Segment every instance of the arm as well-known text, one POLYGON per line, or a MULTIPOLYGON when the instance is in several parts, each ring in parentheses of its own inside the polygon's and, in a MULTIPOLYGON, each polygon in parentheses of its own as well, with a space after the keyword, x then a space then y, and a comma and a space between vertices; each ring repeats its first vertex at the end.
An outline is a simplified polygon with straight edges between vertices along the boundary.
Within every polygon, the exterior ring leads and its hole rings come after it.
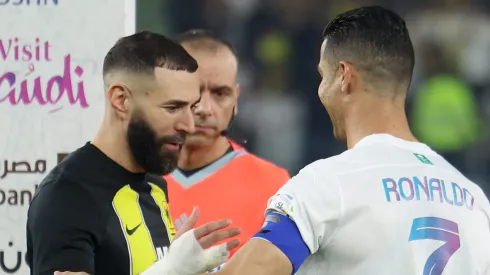
POLYGON ((309 166, 301 171, 298 175, 289 180, 269 201, 266 214, 265 222, 261 230, 232 257, 216 275, 246 275, 250 274, 259 275, 288 275, 296 273, 308 256, 317 252, 321 246, 326 245, 338 226, 340 217, 340 191, 335 181, 321 179, 321 172, 319 173, 309 166))
POLYGON ((88 192, 76 183, 60 179, 44 185, 31 203, 28 213, 27 229, 28 257, 28 263, 31 269, 31 274, 36 275, 52 274, 56 271, 70 271, 74 274, 94 274, 94 249, 100 238, 100 217, 93 200, 88 192))
POLYGON ((245 244, 224 266, 220 271, 216 272, 217 275, 243 275, 247 274, 266 275, 291 275, 293 270, 291 262, 287 256, 277 247, 273 244, 266 240, 257 238, 253 238, 245 244))
POLYGON ((245 244, 230 260, 218 274, 221 275, 238 275, 247 274, 268 275, 272 274, 277 275, 290 275, 297 271, 297 270, 310 254, 310 250, 304 241, 294 221, 283 213, 269 210, 266 216, 264 225, 253 237, 250 241, 245 244))

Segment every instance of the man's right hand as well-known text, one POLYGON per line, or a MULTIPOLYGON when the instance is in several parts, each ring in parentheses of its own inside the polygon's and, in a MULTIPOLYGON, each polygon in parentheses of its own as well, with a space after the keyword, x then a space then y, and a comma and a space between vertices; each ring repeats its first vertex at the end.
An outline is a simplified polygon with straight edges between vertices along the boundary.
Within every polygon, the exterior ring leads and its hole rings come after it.
MULTIPOLYGON (((219 245, 215 245, 220 242, 237 236, 240 232, 240 228, 227 228, 231 223, 230 219, 225 219, 207 223, 197 228, 193 229, 199 217, 199 209, 195 207, 190 217, 176 234, 175 238, 170 247, 169 254, 161 260, 157 262, 144 271, 141 275, 191 275, 203 273, 213 268, 222 264, 228 259, 229 251, 240 245, 238 239, 233 239, 225 243, 219 245)), ((54 275, 83 275, 87 273, 71 272, 62 272, 56 271, 54 275)))
MULTIPOLYGON (((231 220, 227 219, 223 219, 217 221, 209 222, 195 229, 194 230, 194 234, 199 243, 204 250, 214 245, 219 242, 237 236, 240 232, 240 228, 226 228, 231 224, 231 220)), ((194 206, 193 212, 187 220, 176 234, 174 239, 177 239, 186 232, 193 229, 199 217, 199 208, 194 206)), ((239 246, 239 239, 234 239, 227 242, 226 247, 228 251, 229 251, 239 246)))
POLYGON ((226 219, 207 223, 197 228, 193 229, 199 216, 199 211, 197 207, 175 236, 175 239, 170 246, 169 253, 161 260, 157 262, 144 271, 141 275, 192 275, 204 273, 213 268, 226 262, 229 256, 229 251, 239 245, 238 239, 228 240, 240 234, 240 229, 236 228, 226 228, 231 224, 230 220, 226 219), (230 241, 217 245, 216 244, 226 240, 230 241))

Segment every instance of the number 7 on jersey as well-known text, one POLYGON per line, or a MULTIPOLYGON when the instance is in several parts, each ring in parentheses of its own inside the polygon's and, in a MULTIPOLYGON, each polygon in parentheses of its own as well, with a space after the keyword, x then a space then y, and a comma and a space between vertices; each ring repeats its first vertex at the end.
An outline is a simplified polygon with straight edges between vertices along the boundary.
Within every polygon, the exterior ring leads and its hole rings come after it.
POLYGON ((436 240, 445 242, 442 246, 435 250, 428 258, 424 267, 423 275, 441 275, 450 258, 460 247, 460 242, 458 224, 454 222, 445 219, 434 217, 422 217, 414 219, 409 237, 409 241, 424 240, 436 240))

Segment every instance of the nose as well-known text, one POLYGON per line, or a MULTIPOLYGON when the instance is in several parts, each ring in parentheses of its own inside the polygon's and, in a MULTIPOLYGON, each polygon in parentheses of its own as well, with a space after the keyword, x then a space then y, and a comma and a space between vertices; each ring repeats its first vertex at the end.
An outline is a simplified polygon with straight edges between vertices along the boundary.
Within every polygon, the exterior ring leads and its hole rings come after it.
POLYGON ((208 117, 212 115, 211 100, 211 96, 209 91, 205 91, 201 93, 201 98, 194 111, 196 115, 205 118, 203 117, 208 117))
POLYGON ((180 119, 177 123, 175 129, 176 127, 176 131, 183 132, 188 133, 186 134, 191 134, 195 132, 195 124, 193 114, 193 112, 191 108, 187 108, 183 113, 180 119))

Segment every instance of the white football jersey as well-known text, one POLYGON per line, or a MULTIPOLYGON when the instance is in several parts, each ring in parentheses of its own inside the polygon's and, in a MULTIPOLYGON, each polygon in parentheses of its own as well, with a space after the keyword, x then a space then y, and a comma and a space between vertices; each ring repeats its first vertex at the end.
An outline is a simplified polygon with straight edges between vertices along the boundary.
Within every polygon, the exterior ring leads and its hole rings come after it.
POLYGON ((303 169, 279 190, 269 201, 268 209, 285 212, 294 220, 311 253, 296 274, 319 275, 481 275, 490 274, 490 203, 480 188, 460 173, 439 155, 422 143, 405 141, 386 134, 376 134, 364 138, 353 148, 340 155, 314 162, 303 169))

